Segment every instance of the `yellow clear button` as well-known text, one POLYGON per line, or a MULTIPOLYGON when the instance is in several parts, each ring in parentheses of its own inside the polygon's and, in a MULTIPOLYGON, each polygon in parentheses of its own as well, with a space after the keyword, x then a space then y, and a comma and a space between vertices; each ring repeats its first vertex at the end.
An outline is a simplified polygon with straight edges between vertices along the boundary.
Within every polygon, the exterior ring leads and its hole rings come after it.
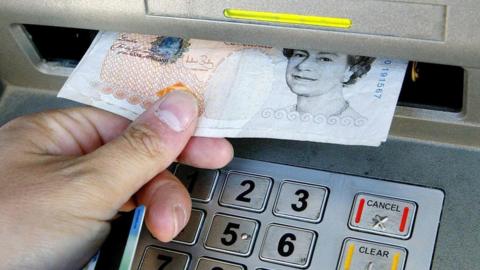
POLYGON ((347 270, 364 269, 368 270, 373 269, 404 270, 407 255, 407 251, 405 248, 367 241, 347 238, 344 243, 338 267, 338 270, 347 270))

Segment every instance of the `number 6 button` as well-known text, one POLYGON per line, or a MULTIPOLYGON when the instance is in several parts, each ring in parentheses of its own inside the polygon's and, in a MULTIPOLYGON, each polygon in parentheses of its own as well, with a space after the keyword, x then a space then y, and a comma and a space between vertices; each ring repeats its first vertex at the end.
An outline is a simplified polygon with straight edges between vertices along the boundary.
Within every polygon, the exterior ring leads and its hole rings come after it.
POLYGON ((290 266, 304 268, 308 267, 312 254, 316 236, 313 231, 285 226, 272 224, 267 229, 260 252, 260 259, 266 261, 290 266))
POLYGON ((228 206, 257 212, 261 212, 264 210, 271 187, 272 181, 270 178, 242 173, 230 172, 227 177, 219 203, 224 206, 228 206))
POLYGON ((274 209, 274 214, 278 216, 301 220, 311 222, 320 222, 328 191, 326 188, 319 186, 293 182, 289 181, 284 181, 281 186, 274 209))
POLYGON ((205 248, 242 256, 246 256, 250 255, 257 232, 259 226, 257 221, 243 218, 234 217, 218 214, 214 216, 214 217, 205 242, 205 248))

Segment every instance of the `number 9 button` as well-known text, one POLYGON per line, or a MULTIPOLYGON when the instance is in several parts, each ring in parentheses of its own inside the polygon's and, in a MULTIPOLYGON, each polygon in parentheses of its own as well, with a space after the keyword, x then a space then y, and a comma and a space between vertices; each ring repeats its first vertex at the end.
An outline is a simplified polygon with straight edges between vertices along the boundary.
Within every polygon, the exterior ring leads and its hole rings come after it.
POLYGON ((280 225, 272 224, 267 229, 260 252, 260 259, 266 261, 290 266, 304 268, 308 267, 312 254, 316 236, 314 232, 308 230, 280 225))
POLYGON ((242 256, 246 256, 250 255, 259 225, 257 221, 248 219, 217 214, 214 218, 205 242, 205 248, 242 256))
POLYGON ((327 197, 328 191, 326 188, 319 186, 288 181, 284 181, 281 186, 274 209, 274 214, 278 216, 301 220, 311 222, 320 222, 322 215, 325 202, 327 197))
POLYGON ((230 172, 227 177, 219 202, 221 205, 226 206, 259 212, 263 212, 272 184, 272 179, 266 177, 234 172, 230 172))

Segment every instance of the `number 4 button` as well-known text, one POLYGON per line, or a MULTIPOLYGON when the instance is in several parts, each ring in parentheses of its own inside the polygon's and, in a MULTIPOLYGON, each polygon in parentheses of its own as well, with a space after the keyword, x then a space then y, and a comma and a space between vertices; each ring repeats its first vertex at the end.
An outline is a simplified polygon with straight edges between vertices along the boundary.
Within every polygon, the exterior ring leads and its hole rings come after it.
POLYGON ((219 202, 221 205, 258 212, 262 212, 264 210, 271 187, 272 183, 272 179, 265 177, 242 173, 230 172, 227 177, 219 202))
POLYGON ((274 209, 274 214, 278 216, 301 220, 311 222, 320 222, 328 192, 326 188, 319 186, 293 182, 289 181, 286 181, 282 183, 279 194, 278 195, 274 209))
POLYGON ((313 231, 281 225, 271 224, 267 229, 262 245, 260 253, 260 259, 266 261, 290 266, 304 268, 308 267, 311 258, 316 236, 313 231))

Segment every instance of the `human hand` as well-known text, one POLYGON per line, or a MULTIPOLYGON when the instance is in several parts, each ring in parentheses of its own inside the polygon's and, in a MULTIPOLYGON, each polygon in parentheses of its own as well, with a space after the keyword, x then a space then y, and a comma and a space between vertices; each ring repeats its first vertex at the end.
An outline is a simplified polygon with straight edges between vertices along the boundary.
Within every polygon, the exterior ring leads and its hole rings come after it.
POLYGON ((125 119, 106 112, 91 108, 80 108, 48 112, 19 118, 0 128, 0 250, 2 256, 2 267, 9 269, 79 269, 99 248, 109 232, 111 220, 121 211, 130 210, 141 203, 147 207, 146 223, 150 231, 161 241, 171 241, 188 221, 191 208, 189 194, 179 180, 165 169, 175 160, 200 168, 219 168, 229 162, 233 155, 232 146, 224 139, 191 137, 196 127, 198 108, 195 98, 189 94, 176 90, 159 101, 132 123, 125 119))

